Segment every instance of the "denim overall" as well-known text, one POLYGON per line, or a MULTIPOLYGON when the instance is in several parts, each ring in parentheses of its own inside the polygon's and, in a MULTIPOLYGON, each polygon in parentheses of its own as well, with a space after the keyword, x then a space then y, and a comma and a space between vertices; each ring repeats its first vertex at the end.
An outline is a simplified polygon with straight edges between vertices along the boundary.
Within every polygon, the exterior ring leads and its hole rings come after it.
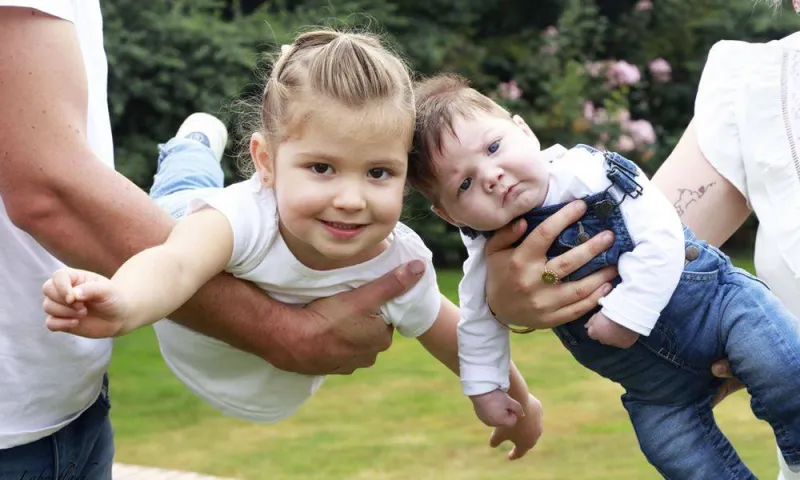
MULTIPOLYGON (((664 478, 681 480, 742 479, 756 478, 743 463, 716 424, 712 414, 711 399, 722 382, 711 374, 711 363, 724 357, 729 359, 734 373, 747 386, 754 414, 771 425, 784 458, 790 466, 800 466, 800 336, 793 316, 759 279, 732 265, 729 258, 719 250, 696 239, 692 231, 684 227, 686 253, 685 266, 679 284, 649 337, 642 336, 631 348, 623 349, 603 345, 589 337, 585 325, 599 307, 577 320, 553 329, 563 344, 582 365, 625 387, 622 402, 629 414, 642 451, 664 478)), ((584 198, 588 206, 586 214, 562 233, 547 252, 547 258, 556 257, 606 229, 614 232, 615 244, 562 281, 574 281, 609 265, 617 264, 621 255, 631 251, 634 246, 618 206, 622 201, 633 201, 644 192, 636 181, 638 171, 632 162, 618 154, 605 152, 606 167, 612 188, 584 198)), ((563 207, 566 203, 531 210, 523 216, 527 221, 527 234, 548 217, 563 207)), ((486 232, 465 231, 466 235, 491 234, 486 232)), ((622 280, 618 277, 611 283, 616 286, 622 280)))

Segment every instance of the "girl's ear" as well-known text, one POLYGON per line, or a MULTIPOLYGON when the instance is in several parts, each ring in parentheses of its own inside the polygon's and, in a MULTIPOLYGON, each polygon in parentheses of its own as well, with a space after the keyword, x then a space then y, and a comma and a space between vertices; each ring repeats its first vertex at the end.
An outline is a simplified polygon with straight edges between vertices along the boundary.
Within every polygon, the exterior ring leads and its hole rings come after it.
POLYGON ((266 138, 260 133, 255 133, 251 136, 250 145, 249 143, 251 157, 259 176, 261 182, 264 186, 272 188, 274 185, 274 168, 273 159, 269 152, 269 144, 266 138))

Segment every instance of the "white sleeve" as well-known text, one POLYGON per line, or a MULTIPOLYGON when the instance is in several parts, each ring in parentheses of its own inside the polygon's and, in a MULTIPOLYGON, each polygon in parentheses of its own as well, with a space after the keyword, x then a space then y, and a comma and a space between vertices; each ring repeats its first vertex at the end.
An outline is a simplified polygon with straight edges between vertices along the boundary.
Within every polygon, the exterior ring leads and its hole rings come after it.
POLYGON ((0 0, 0 7, 28 7, 33 8, 42 12, 74 23, 75 15, 73 1, 69 0, 0 0))
POLYGON ((649 335, 663 309, 669 301, 679 281, 684 266, 685 250, 683 227, 677 213, 666 197, 652 185, 641 170, 635 180, 644 188, 639 198, 625 198, 619 206, 634 245, 633 251, 621 255, 617 266, 622 282, 605 297, 601 299, 602 313, 615 322, 643 335, 649 335))
POLYGON ((462 239, 467 247, 468 257, 464 264, 464 275, 459 286, 460 311, 461 315, 458 327, 458 346, 460 370, 460 377, 464 394, 470 396, 483 394, 499 388, 506 391, 509 387, 510 352, 509 333, 496 321, 489 308, 485 293, 487 270, 484 251, 485 239, 481 237, 470 239, 462 234, 462 239))
POLYGON ((415 338, 424 333, 432 326, 438 316, 442 300, 438 285, 435 269, 432 262, 432 254, 417 234, 403 224, 399 224, 395 229, 395 241, 403 243, 398 250, 402 253, 398 260, 403 263, 416 259, 424 260, 426 267, 423 276, 414 287, 404 294, 388 302, 382 309, 382 314, 389 324, 393 325, 401 335, 410 338, 415 338))
POLYGON ((278 231, 277 208, 273 191, 265 187, 260 187, 251 179, 227 187, 211 194, 190 200, 188 207, 188 214, 207 207, 215 208, 226 217, 231 226, 233 234, 233 253, 225 270, 235 275, 247 273, 258 265, 277 235, 278 231))
POLYGON ((695 113, 693 122, 700 149, 712 166, 747 198, 748 197, 739 123, 746 104, 746 85, 748 72, 759 72, 753 66, 759 64, 758 53, 759 45, 736 41, 720 41, 711 48, 698 87, 695 103, 695 113))

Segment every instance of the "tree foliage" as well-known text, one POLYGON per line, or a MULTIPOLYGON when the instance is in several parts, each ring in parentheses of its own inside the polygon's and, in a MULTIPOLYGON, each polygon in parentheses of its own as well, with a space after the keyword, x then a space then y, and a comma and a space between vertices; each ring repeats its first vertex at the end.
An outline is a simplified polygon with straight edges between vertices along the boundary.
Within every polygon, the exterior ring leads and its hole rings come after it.
MULTIPOLYGON (((800 21, 789 9, 777 12, 748 0, 597 0, 499 0, 492 2, 473 0, 269 0, 107 0, 103 2, 106 49, 109 59, 109 101, 119 170, 143 188, 149 187, 155 168, 157 144, 170 138, 187 114, 198 110, 217 114, 232 127, 258 106, 240 102, 244 98, 258 98, 269 66, 267 54, 311 26, 349 27, 382 33, 420 76, 448 70, 467 76, 475 86, 525 118, 545 145, 587 143, 623 151, 651 174, 667 156, 691 118, 696 87, 709 48, 720 39, 760 41, 774 40, 796 30, 800 21)), ((463 254, 456 232, 432 215, 419 196, 408 198, 406 221, 424 237, 440 265, 459 263, 463 254)), ((224 163, 228 181, 237 181, 233 147, 224 163)), ((737 238, 745 243, 753 234, 753 224, 737 238)), ((249 131, 232 128, 239 140, 249 131)))

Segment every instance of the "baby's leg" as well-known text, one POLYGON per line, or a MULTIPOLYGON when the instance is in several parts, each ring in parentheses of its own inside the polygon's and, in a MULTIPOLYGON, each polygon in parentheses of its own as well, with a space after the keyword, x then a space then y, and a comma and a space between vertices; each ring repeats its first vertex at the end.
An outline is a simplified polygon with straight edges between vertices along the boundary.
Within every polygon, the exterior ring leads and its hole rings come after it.
POLYGON ((790 469, 794 471, 800 470, 800 336, 793 316, 765 286, 745 272, 735 271, 727 275, 725 298, 721 327, 726 356, 730 360, 733 374, 745 384, 751 396, 751 405, 754 413, 757 417, 770 423, 783 456, 790 469))
POLYGON ((227 136, 225 126, 216 118, 206 114, 193 114, 185 120, 175 137, 159 147, 158 168, 149 194, 160 206, 175 218, 182 217, 189 200, 203 195, 205 189, 210 191, 224 187, 224 175, 220 163, 227 136))
POLYGON ((623 395, 623 403, 629 414, 642 451, 648 460, 664 478, 678 480, 725 480, 756 479, 753 473, 745 466, 732 446, 720 430, 713 417, 710 396, 694 403, 679 405, 665 405, 648 403, 631 400, 623 395))

